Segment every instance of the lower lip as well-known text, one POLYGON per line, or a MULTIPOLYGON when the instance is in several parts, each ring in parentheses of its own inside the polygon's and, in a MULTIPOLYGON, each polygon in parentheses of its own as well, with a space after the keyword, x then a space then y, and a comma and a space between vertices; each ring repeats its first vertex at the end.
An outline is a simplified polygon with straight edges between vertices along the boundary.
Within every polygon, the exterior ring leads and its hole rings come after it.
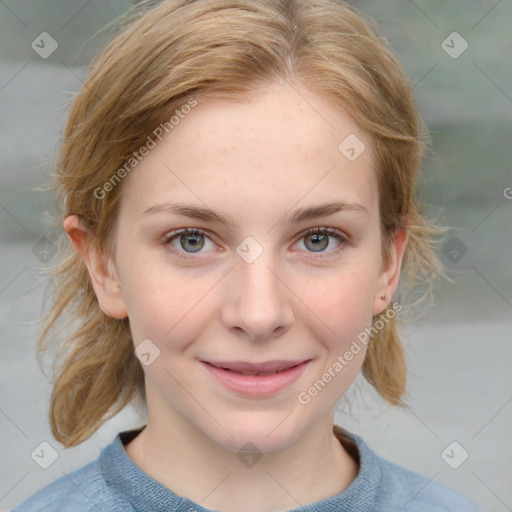
POLYGON ((216 367, 208 363, 201 361, 202 363, 213 376, 228 388, 234 391, 245 395, 257 397, 272 395, 280 391, 293 383, 299 378, 309 361, 304 362, 289 369, 270 375, 263 376, 253 375, 246 375, 216 367))

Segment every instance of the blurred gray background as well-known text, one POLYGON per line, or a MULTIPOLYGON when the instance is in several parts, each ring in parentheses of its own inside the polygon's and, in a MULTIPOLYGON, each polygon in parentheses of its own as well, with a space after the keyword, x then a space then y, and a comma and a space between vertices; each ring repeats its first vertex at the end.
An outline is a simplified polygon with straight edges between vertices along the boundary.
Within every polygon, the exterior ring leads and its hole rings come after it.
MULTIPOLYGON (((425 163, 421 193, 429 218, 440 217, 451 228, 439 252, 452 282, 442 282, 435 288, 435 309, 424 310, 421 318, 403 329, 409 364, 407 408, 389 408, 359 380, 340 404, 336 422, 361 435, 375 451, 386 458, 460 491, 488 512, 512 511, 512 441, 510 436, 512 415, 512 265, 512 61, 511 0, 438 1, 434 0, 367 0, 354 3, 380 24, 412 80, 420 107, 433 138, 433 153, 425 163)), ((50 433, 47 415, 51 386, 36 363, 34 347, 40 326, 35 322, 45 308, 42 294, 46 279, 39 271, 54 263, 57 229, 48 229, 43 216, 53 208, 53 197, 38 189, 46 183, 71 99, 81 86, 87 67, 105 40, 106 32, 96 33, 130 6, 130 2, 118 0, 0 0, 0 223, 1 245, 0 284, 0 450, 0 511, 9 510, 41 487, 93 459, 118 431, 142 425, 145 421, 129 408, 101 428, 95 436, 76 448, 63 450, 50 433), (30 456, 46 441, 59 453, 57 459, 45 470, 30 456)))

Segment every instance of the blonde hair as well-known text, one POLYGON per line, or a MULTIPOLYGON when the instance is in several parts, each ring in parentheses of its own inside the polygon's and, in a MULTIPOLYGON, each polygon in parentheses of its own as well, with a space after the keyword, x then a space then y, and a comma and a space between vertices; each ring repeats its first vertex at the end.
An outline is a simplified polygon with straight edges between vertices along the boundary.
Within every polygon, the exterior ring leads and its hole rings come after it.
MULTIPOLYGON (((116 184, 101 200, 94 191, 104 186, 161 123, 167 122, 174 111, 192 98, 201 101, 210 97, 246 97, 272 81, 295 81, 337 102, 372 139, 378 183, 384 253, 392 236, 398 229, 406 229, 409 239, 401 269, 411 291, 421 276, 429 276, 426 283, 440 271, 433 240, 437 229, 422 216, 416 194, 422 156, 426 145, 426 131, 416 106, 410 82, 374 23, 353 7, 336 0, 165 0, 155 7, 141 6, 132 9, 119 21, 119 31, 94 62, 72 105, 52 182, 57 194, 60 227, 64 215, 77 214, 90 231, 90 242, 110 254, 123 182, 116 184)), ((145 400, 144 375, 134 350, 128 319, 111 319, 100 310, 86 266, 63 232, 62 257, 51 270, 54 286, 52 304, 38 341, 39 354, 56 345, 55 379, 50 408, 52 435, 66 447, 77 445, 91 436, 103 423, 135 399, 145 400), (49 334, 59 319, 67 317, 71 330, 60 339, 49 334)), ((400 404, 405 388, 406 372, 403 350, 394 316, 370 341, 363 367, 364 376, 389 403, 400 404)))

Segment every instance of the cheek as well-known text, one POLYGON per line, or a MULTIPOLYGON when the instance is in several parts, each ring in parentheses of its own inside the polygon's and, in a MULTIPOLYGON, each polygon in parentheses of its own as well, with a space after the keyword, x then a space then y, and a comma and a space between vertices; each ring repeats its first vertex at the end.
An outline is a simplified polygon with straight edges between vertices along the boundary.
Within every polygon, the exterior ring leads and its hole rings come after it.
POLYGON ((202 326, 207 319, 208 313, 205 309, 208 305, 207 295, 215 283, 210 281, 203 276, 196 279, 188 273, 177 270, 172 270, 145 263, 138 263, 134 257, 129 264, 131 269, 125 275, 129 277, 123 283, 123 289, 133 338, 136 345, 142 340, 148 338, 155 342, 158 346, 167 350, 179 350, 189 339, 193 339, 200 331, 202 326))
POLYGON ((309 332, 323 344, 323 353, 322 374, 318 376, 324 382, 332 382, 327 393, 323 393, 324 399, 329 402, 339 398, 346 390, 352 382, 362 366, 367 349, 368 331, 372 324, 372 310, 376 276, 372 266, 362 264, 362 259, 360 265, 327 280, 322 280, 321 286, 313 286, 310 282, 304 289, 306 303, 310 305, 315 314, 311 317, 317 326, 309 332))
POLYGON ((303 287, 301 295, 305 304, 339 336, 344 338, 346 334, 353 334, 352 329, 363 328, 371 322, 372 317, 373 297, 375 286, 375 278, 373 270, 362 265, 321 280, 308 280, 303 287))
POLYGON ((363 364, 367 348, 367 333, 372 321, 373 281, 370 268, 366 267, 366 273, 363 269, 350 271, 321 282, 321 286, 312 286, 310 282, 303 290, 307 300, 315 314, 311 316, 311 321, 305 326, 310 328, 310 334, 316 339, 318 352, 319 362, 307 386, 302 389, 297 398, 301 405, 313 404, 317 409, 319 415, 326 413, 329 408, 340 399, 353 382, 363 364))

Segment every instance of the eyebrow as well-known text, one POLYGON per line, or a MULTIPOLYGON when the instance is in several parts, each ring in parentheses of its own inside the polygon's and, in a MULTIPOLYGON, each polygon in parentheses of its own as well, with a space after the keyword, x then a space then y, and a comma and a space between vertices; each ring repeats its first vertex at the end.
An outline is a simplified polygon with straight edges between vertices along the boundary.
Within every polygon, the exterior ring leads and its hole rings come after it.
MULTIPOLYGON (((217 212, 207 208, 200 207, 193 205, 174 203, 162 203, 153 206, 144 211, 142 215, 163 212, 180 215, 199 220, 222 223, 226 225, 235 224, 232 216, 217 212)), ((331 215, 340 211, 359 211, 368 214, 368 210, 363 206, 357 203, 333 202, 319 205, 299 208, 285 215, 282 219, 285 223, 299 223, 303 221, 331 215)))

